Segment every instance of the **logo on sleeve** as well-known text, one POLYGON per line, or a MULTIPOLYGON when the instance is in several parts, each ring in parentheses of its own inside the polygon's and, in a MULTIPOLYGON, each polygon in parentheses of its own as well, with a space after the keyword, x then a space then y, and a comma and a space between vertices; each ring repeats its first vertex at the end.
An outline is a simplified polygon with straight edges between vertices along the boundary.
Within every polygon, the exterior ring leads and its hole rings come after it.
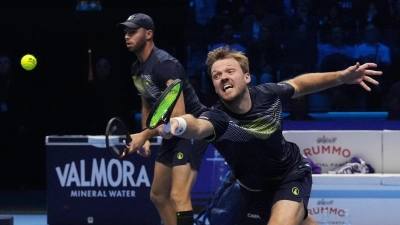
POLYGON ((299 195, 299 191, 300 192, 298 188, 297 187, 293 187, 292 189, 292 193, 295 195, 299 195))

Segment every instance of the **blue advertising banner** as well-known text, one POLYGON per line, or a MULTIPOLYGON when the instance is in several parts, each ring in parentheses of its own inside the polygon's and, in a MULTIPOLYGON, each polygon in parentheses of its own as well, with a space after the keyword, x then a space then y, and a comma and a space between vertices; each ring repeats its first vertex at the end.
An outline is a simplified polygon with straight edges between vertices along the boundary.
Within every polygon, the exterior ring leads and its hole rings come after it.
POLYGON ((153 177, 154 164, 156 153, 161 141, 159 137, 152 139, 152 155, 147 158, 132 153, 121 159, 113 159, 106 150, 104 136, 47 136, 46 140, 47 162, 47 216, 49 225, 68 224, 107 224, 156 225, 162 223, 157 211, 150 199, 150 188, 153 177))

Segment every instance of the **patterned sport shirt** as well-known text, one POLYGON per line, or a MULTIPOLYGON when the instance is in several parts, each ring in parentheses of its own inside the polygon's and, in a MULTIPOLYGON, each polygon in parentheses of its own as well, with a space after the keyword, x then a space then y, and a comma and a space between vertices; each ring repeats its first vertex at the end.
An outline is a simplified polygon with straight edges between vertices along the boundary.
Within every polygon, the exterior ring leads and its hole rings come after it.
POLYGON ((214 135, 206 138, 219 151, 233 171, 237 179, 245 186, 256 190, 260 190, 269 185, 277 185, 282 178, 293 168, 299 166, 303 159, 299 149, 295 144, 285 140, 282 134, 282 104, 288 102, 294 93, 294 89, 289 83, 268 83, 252 87, 249 87, 252 104, 252 108, 247 113, 241 114, 236 114, 229 111, 220 101, 215 104, 214 107, 203 112, 199 118, 207 120, 213 124, 214 130, 214 135))

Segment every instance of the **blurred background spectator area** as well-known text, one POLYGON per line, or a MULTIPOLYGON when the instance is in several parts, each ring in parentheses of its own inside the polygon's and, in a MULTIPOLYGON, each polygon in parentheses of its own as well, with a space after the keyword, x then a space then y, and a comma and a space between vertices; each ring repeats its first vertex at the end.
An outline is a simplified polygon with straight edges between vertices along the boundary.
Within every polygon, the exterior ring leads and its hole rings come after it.
MULTIPOLYGON (((308 72, 328 71, 344 69, 356 62, 374 62, 378 64, 378 69, 384 71, 384 76, 378 79, 381 85, 377 88, 374 87, 371 93, 364 93, 356 87, 350 86, 325 92, 321 95, 308 98, 308 109, 312 112, 319 112, 336 111, 340 112, 353 111, 387 111, 387 97, 389 89, 393 83, 400 80, 398 72, 399 63, 400 31, 400 0, 329 0, 324 1, 308 0, 194 0, 190 3, 188 25, 186 30, 188 57, 201 55, 205 58, 207 50, 212 50, 217 46, 228 45, 246 53, 250 60, 250 71, 252 75, 252 85, 268 82, 278 82, 308 72), (229 23, 229 42, 223 32, 229 23), (197 46, 193 48, 195 42, 197 46)), ((188 75, 195 76, 205 76, 198 73, 188 75)), ((203 86, 207 86, 206 81, 203 77, 203 86)), ((204 88, 203 92, 214 91, 204 88)), ((284 109, 290 112, 290 105, 284 109)))

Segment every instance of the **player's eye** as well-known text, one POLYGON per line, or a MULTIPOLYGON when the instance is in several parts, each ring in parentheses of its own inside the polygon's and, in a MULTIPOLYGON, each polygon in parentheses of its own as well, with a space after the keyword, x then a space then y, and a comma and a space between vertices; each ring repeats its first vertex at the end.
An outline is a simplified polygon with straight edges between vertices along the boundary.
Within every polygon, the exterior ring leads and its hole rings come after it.
POLYGON ((128 30, 125 30, 125 34, 130 35, 134 35, 137 31, 138 30, 132 29, 128 30))
POLYGON ((220 78, 220 74, 213 74, 212 77, 214 80, 218 80, 220 78))

